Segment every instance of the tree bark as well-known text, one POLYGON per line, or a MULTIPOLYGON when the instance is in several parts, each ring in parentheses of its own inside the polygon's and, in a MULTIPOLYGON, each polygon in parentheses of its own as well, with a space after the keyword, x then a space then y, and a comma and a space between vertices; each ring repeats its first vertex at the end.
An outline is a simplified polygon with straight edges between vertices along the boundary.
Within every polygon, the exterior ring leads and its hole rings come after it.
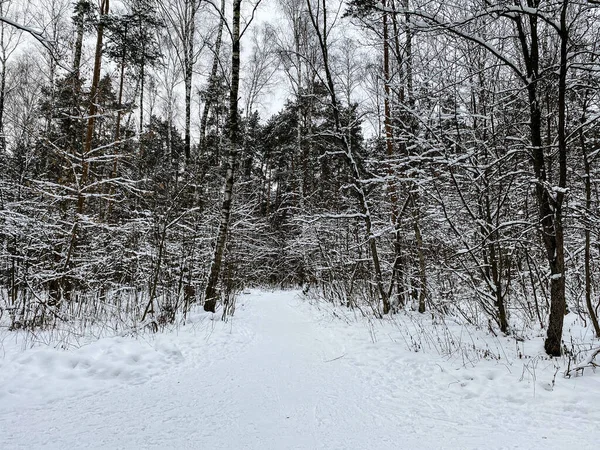
MULTIPOLYGON (((587 309, 597 337, 600 338, 600 324, 597 317, 596 310, 592 302, 592 282, 591 259, 591 233, 589 224, 585 224, 585 252, 584 256, 585 296, 587 309)), ((583 127, 579 129, 580 137, 580 144, 582 149, 585 175, 585 211, 589 214, 592 207, 592 197, 591 166, 587 152, 583 127)), ((585 123, 585 115, 580 122, 585 123)))
MULTIPOLYGON (((567 77, 568 65, 568 45, 569 31, 567 21, 567 12, 569 0, 563 0, 561 9, 560 28, 559 34, 560 38, 560 60, 558 94, 558 140, 559 180, 558 187, 555 191, 554 210, 554 227, 543 231, 551 272, 551 300, 549 321, 545 343, 545 351, 552 356, 560 356, 562 352, 562 336, 564 317, 566 308, 565 287, 564 236, 562 217, 562 208, 566 190, 567 168, 566 103, 567 77), (554 236, 550 235, 554 231, 554 236)), ((550 195, 547 188, 543 187, 545 194, 545 198, 549 205, 550 195)), ((552 208, 545 208, 548 214, 552 213, 552 208)), ((549 220, 542 216, 542 222, 549 220)))
POLYGON ((85 15, 86 11, 85 0, 80 0, 76 6, 76 14, 75 18, 76 28, 77 31, 74 52, 73 69, 75 78, 79 78, 80 72, 82 53, 83 39, 84 35, 85 15))
MULTIPOLYGON (((120 76, 118 96, 117 100, 118 108, 116 120, 114 139, 115 145, 115 152, 116 154, 114 158, 111 174, 111 178, 116 178, 118 170, 119 152, 120 145, 119 142, 121 134, 121 125, 122 117, 124 84, 126 63, 125 53, 124 51, 120 64, 120 76)), ((109 190, 109 195, 106 213, 106 220, 110 220, 110 216, 112 215, 112 209, 113 205, 112 196, 114 193, 114 188, 112 185, 109 190)))
POLYGON ((228 234, 233 198, 234 176, 239 143, 238 102, 240 70, 240 21, 242 0, 233 0, 232 49, 232 65, 228 124, 229 138, 229 152, 225 180, 225 189, 221 212, 220 224, 214 254, 204 295, 205 300, 204 307, 205 311, 215 312, 218 295, 217 287, 222 264, 222 260, 228 234))
POLYGON ((191 159, 191 115, 192 85, 194 58, 195 17, 198 8, 195 0, 186 0, 186 8, 189 8, 186 14, 187 23, 185 24, 184 41, 184 68, 185 90, 185 159, 186 165, 190 163, 191 159))
MULTIPOLYGON (((542 138, 542 115, 537 86, 540 78, 539 71, 539 50, 538 19, 537 15, 529 15, 529 41, 520 18, 515 18, 519 39, 527 73, 527 86, 530 114, 530 126, 532 150, 532 158, 536 181, 535 189, 538 206, 542 238, 550 271, 550 311, 545 348, 549 356, 560 356, 562 352, 561 346, 564 314, 566 309, 565 286, 564 247, 562 216, 562 208, 566 187, 566 152, 567 148, 566 133, 566 91, 568 31, 566 17, 568 0, 563 0, 561 11, 561 28, 559 35, 561 45, 558 94, 558 140, 559 162, 559 181, 554 200, 551 195, 546 168, 546 161, 542 138)), ((539 7, 539 0, 533 0, 530 7, 539 7)))
MULTIPOLYGON (((4 35, 5 27, 4 23, 0 23, 0 49, 1 53, 0 60, 2 67, 0 71, 0 152, 4 152, 6 148, 6 138, 4 134, 4 116, 6 92, 6 67, 7 59, 4 35)), ((0 1, 0 16, 4 14, 2 3, 0 1)))
POLYGON ((200 129, 200 152, 202 153, 206 151, 206 132, 210 110, 213 104, 213 97, 215 94, 217 87, 217 74, 219 66, 220 50, 222 43, 222 39, 225 17, 225 0, 221 0, 220 14, 221 18, 218 26, 214 49, 213 61, 207 89, 207 95, 201 118, 200 129))
MULTIPOLYGON (((109 0, 101 0, 100 7, 100 20, 98 24, 93 75, 92 84, 90 94, 90 104, 88 113, 86 133, 84 143, 81 154, 81 159, 82 171, 79 181, 76 210, 76 216, 75 221, 72 227, 69 247, 66 256, 63 267, 65 273, 69 267, 76 246, 77 236, 79 229, 79 225, 85 206, 85 197, 84 190, 87 182, 89 171, 89 162, 87 158, 91 150, 97 111, 97 97, 100 79, 103 48, 104 18, 108 13, 110 8, 109 0)), ((64 275, 60 285, 65 285, 64 275)))

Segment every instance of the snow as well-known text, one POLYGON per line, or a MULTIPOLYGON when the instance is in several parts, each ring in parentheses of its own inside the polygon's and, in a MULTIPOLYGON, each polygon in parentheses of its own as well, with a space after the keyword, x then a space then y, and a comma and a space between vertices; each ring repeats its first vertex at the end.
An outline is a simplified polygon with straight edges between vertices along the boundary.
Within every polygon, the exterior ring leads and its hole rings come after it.
POLYGON ((253 292, 239 297, 235 318, 225 323, 208 314, 198 313, 182 328, 153 336, 104 338, 70 351, 41 346, 23 350, 15 334, 4 334, 0 354, 0 449, 70 448, 253 449, 548 449, 597 449, 600 432, 600 374, 589 369, 584 376, 565 379, 554 361, 541 356, 541 341, 520 342, 512 338, 494 338, 450 324, 452 331, 442 335, 429 327, 419 336, 408 337, 407 329, 423 327, 411 314, 380 322, 358 317, 346 309, 317 306, 301 300, 297 292, 253 292), (465 345, 444 356, 430 350, 449 340, 464 340, 465 345), (467 349, 479 352, 486 348, 489 358, 474 361, 467 349))

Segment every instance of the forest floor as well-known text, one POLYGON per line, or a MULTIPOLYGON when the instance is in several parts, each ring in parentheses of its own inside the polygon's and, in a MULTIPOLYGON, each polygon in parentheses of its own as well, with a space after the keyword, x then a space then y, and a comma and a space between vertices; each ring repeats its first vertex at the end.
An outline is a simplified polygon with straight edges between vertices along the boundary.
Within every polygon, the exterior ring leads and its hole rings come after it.
POLYGON ((5 450, 46 448, 65 449, 261 449, 371 449, 598 449, 600 444, 600 373, 587 369, 581 377, 564 378, 564 360, 550 360, 542 356, 540 339, 520 343, 513 338, 495 338, 493 347, 474 332, 467 335, 457 329, 451 334, 430 330, 418 337, 407 338, 399 321, 370 321, 353 315, 350 311, 301 301, 296 292, 251 292, 239 296, 235 317, 226 323, 199 311, 185 326, 155 335, 103 338, 66 351, 39 344, 25 350, 15 333, 0 336, 0 448, 5 450), (461 335, 469 343, 453 353, 441 354, 434 349, 461 335))

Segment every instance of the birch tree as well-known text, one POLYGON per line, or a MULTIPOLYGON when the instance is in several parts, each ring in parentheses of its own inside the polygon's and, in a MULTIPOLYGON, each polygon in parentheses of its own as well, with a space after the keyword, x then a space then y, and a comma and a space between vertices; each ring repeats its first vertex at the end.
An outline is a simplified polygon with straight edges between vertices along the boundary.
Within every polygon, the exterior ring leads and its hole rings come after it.
POLYGON ((185 88, 185 159, 188 164, 191 160, 191 118, 192 96, 192 86, 194 71, 194 66, 200 53, 201 48, 199 49, 196 44, 196 23, 198 13, 202 4, 201 0, 169 0, 167 1, 159 2, 160 10, 168 25, 169 30, 167 35, 174 49, 176 49, 176 54, 182 70, 185 88))
POLYGON ((217 302, 219 298, 218 284, 222 266, 223 257, 229 229, 233 198, 234 177, 240 143, 240 138, 238 101, 240 78, 240 40, 242 36, 241 25, 241 12, 242 0, 233 0, 232 11, 231 39, 232 43, 231 70, 228 119, 227 124, 229 151, 226 162, 226 172, 224 186, 223 202, 221 207, 219 227, 213 256, 204 295, 204 311, 215 312, 217 302))

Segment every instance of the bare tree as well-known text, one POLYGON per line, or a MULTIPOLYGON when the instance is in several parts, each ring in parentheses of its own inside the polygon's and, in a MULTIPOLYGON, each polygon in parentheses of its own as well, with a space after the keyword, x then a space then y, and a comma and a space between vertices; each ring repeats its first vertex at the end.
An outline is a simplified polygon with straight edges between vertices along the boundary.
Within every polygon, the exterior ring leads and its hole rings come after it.
POLYGON ((469 24, 473 19, 468 17, 456 22, 450 19, 453 12, 447 11, 437 14, 416 8, 398 11, 411 17, 417 17, 446 32, 480 45, 489 53, 511 69, 526 91, 529 108, 530 148, 532 164, 536 179, 535 187, 539 216, 540 231, 550 269, 551 310, 545 347, 548 354, 556 356, 561 354, 561 346, 563 319, 566 305, 565 294, 565 277, 563 209, 567 186, 566 93, 566 83, 569 64, 568 42, 570 34, 568 13, 571 1, 564 0, 543 13, 540 9, 541 0, 527 0, 527 6, 519 4, 514 6, 501 3, 492 5, 481 12, 512 23, 518 45, 514 50, 518 53, 518 60, 514 60, 512 55, 471 32, 460 24, 469 24), (539 85, 545 75, 542 58, 541 27, 555 34, 558 45, 558 90, 557 107, 558 121, 556 134, 559 168, 559 177, 557 186, 551 186, 547 174, 550 149, 543 143, 541 99, 539 85))
POLYGON ((357 160, 347 139, 346 134, 343 129, 340 114, 340 107, 335 88, 334 80, 329 61, 329 48, 328 39, 331 24, 327 20, 327 4, 324 0, 313 5, 311 0, 307 0, 307 5, 309 16, 319 43, 322 54, 326 85, 330 96, 335 129, 340 148, 352 174, 354 184, 353 188, 358 200, 361 215, 365 226, 365 230, 375 274, 375 281, 380 298, 383 304, 383 313, 387 314, 392 310, 388 294, 384 284, 376 237, 374 233, 370 207, 362 180, 363 176, 357 160))
POLYGON ((213 58, 210 75, 209 75, 205 101, 202 113, 200 128, 200 151, 202 154, 205 150, 206 142, 206 133, 209 115, 212 106, 215 101, 218 79, 218 75, 220 64, 222 39, 225 22, 225 0, 221 0, 218 23, 215 40, 215 42, 212 48, 213 58))
POLYGON ((219 229, 204 295, 204 310, 214 312, 219 295, 217 287, 220 275, 232 208, 234 180, 237 157, 241 140, 239 124, 238 100, 240 79, 240 42, 244 32, 248 29, 260 0, 254 4, 252 17, 241 30, 241 12, 242 0, 233 0, 233 14, 231 31, 232 47, 231 73, 229 107, 229 113, 227 127, 229 142, 229 153, 227 159, 223 202, 221 208, 219 229))
POLYGON ((196 20, 198 12, 202 4, 201 0, 170 0, 159 3, 162 13, 167 21, 169 30, 166 35, 170 41, 173 48, 177 49, 176 54, 182 69, 185 87, 185 155, 186 163, 191 162, 191 116, 192 94, 192 80, 194 72, 194 66, 202 49, 197 48, 195 39, 196 35, 196 20))
MULTIPOLYGON (((4 118, 7 82, 7 65, 12 55, 19 45, 23 31, 19 28, 2 21, 0 23, 0 114, 0 151, 6 150, 6 140, 4 126, 4 118)), ((0 17, 4 17, 12 13, 15 8, 11 0, 2 0, 0 3, 0 17)))

